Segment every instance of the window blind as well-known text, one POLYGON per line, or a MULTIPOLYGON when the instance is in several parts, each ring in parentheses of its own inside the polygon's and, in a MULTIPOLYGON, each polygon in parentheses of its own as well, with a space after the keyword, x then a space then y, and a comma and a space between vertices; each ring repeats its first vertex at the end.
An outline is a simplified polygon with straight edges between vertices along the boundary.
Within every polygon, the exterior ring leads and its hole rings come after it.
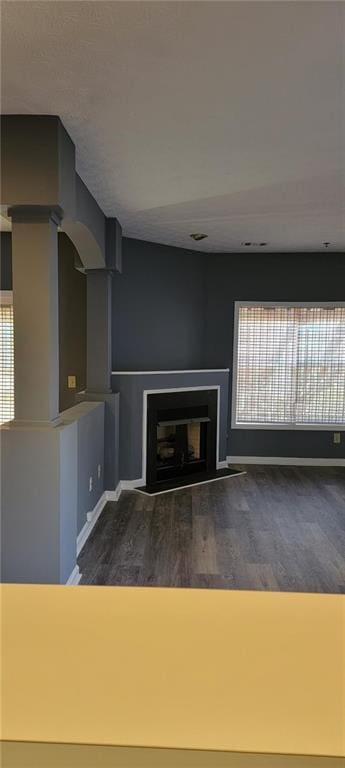
POLYGON ((274 306, 239 306, 237 338, 236 405, 236 423, 250 424, 305 425, 322 424, 345 425, 345 307, 293 307, 278 305, 274 306))
POLYGON ((12 296, 11 292, 3 292, 4 295, 0 296, 0 423, 3 423, 14 418, 14 362, 13 339, 13 313, 12 296))

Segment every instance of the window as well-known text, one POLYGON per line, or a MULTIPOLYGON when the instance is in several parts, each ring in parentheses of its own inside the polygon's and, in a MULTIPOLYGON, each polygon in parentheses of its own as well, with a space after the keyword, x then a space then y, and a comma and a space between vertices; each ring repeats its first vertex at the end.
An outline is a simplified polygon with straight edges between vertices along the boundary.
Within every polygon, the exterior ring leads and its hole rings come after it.
POLYGON ((345 427, 345 303, 340 306, 322 305, 298 305, 235 302, 234 370, 233 391, 233 427, 280 428, 324 428, 345 427))
POLYGON ((11 291, 1 291, 0 294, 0 424, 14 418, 14 365, 13 342, 13 299, 11 291))

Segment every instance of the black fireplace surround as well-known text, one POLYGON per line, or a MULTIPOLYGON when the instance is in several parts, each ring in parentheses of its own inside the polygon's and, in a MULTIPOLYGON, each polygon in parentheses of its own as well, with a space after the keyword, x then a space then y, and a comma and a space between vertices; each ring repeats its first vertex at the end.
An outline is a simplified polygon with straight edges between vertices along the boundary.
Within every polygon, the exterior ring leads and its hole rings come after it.
POLYGON ((174 487, 202 481, 214 476, 217 465, 217 389, 152 394, 147 396, 147 455, 146 478, 147 489, 152 492, 168 489, 173 485, 174 487))

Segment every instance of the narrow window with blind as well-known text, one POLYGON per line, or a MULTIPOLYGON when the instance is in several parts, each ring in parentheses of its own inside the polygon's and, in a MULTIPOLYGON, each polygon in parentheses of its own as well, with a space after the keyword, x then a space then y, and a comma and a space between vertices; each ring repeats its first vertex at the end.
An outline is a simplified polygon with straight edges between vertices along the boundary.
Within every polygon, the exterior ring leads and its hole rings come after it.
POLYGON ((345 428, 345 306, 315 305, 260 304, 236 302, 235 307, 233 402, 232 427, 291 428, 345 428))
POLYGON ((8 421, 14 418, 14 360, 13 337, 13 299, 11 291, 0 291, 0 424, 8 421))

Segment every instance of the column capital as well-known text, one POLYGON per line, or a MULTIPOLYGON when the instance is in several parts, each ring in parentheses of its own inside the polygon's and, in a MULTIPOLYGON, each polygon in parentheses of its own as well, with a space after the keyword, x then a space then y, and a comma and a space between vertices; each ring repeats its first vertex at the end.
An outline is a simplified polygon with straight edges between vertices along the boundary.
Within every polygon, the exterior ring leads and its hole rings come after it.
POLYGON ((31 205, 16 205, 8 208, 8 216, 11 217, 14 223, 47 223, 51 220, 57 225, 59 225, 63 217, 63 209, 59 206, 31 205))

